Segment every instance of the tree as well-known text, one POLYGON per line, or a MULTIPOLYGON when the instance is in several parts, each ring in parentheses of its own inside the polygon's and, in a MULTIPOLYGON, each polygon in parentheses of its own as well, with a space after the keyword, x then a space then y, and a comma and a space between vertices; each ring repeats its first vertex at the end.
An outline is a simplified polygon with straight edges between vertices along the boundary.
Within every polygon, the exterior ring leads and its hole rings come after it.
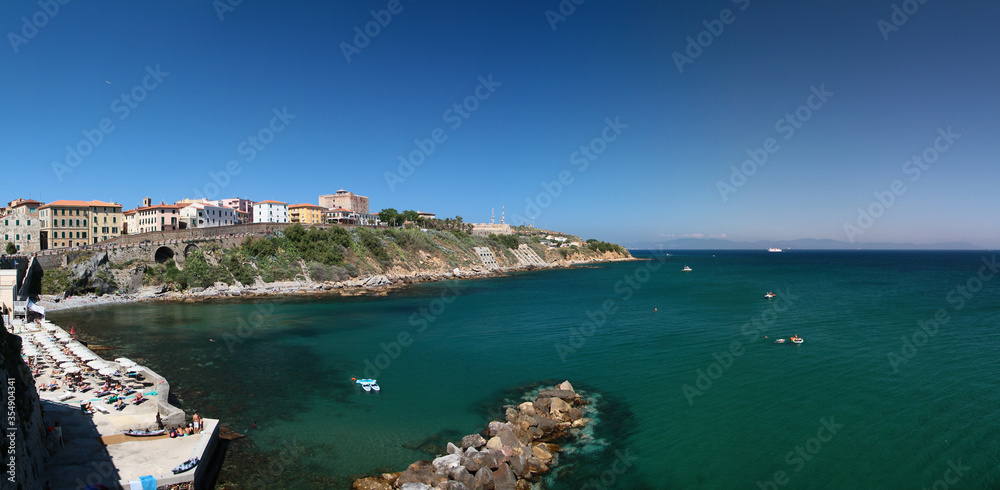
POLYGON ((17 253, 17 249, 15 245, 11 242, 7 242, 6 246, 6 250, 5 253, 9 255, 13 255, 17 253))
POLYGON ((400 214, 393 208, 385 208, 378 213, 380 221, 387 224, 391 226, 395 226, 401 222, 400 218, 400 214))
POLYGON ((401 213, 401 217, 403 221, 410 221, 416 223, 420 221, 420 216, 416 211, 412 210, 406 210, 401 213))

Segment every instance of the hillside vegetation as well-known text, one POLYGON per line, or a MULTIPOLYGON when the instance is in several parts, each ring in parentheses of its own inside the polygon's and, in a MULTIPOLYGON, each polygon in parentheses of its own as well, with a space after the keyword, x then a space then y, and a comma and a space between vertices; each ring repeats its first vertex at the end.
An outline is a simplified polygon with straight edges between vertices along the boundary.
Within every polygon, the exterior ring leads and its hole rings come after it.
MULTIPOLYGON (((443 273, 458 268, 465 270, 481 270, 484 266, 473 248, 488 247, 493 251, 499 265, 504 268, 519 267, 519 262, 511 250, 525 244, 545 261, 559 265, 590 260, 626 258, 631 256, 621 246, 595 240, 582 241, 576 236, 564 235, 566 243, 579 241, 580 245, 553 248, 543 245, 540 236, 529 233, 482 237, 458 230, 449 231, 401 227, 375 229, 359 227, 350 230, 342 227, 314 228, 293 225, 267 236, 248 238, 236 247, 223 249, 213 242, 189 254, 181 266, 172 259, 162 264, 131 261, 125 264, 100 264, 88 277, 104 277, 102 284, 113 284, 121 293, 134 292, 137 286, 162 286, 177 290, 211 286, 217 283, 243 286, 280 281, 336 282, 375 274, 396 275, 443 273), (108 280, 112 275, 118 281, 108 280)), ((89 281, 74 281, 64 268, 46 272, 43 281, 43 294, 78 294, 88 292, 115 292, 96 290, 89 281)))

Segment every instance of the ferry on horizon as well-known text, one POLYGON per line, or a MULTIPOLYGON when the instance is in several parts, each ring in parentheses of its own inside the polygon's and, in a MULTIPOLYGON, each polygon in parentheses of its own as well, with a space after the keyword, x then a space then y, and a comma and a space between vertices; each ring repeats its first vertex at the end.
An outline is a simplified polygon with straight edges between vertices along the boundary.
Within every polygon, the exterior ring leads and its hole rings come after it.
POLYGON ((780 248, 772 247, 768 249, 768 252, 782 252, 784 251, 780 248))

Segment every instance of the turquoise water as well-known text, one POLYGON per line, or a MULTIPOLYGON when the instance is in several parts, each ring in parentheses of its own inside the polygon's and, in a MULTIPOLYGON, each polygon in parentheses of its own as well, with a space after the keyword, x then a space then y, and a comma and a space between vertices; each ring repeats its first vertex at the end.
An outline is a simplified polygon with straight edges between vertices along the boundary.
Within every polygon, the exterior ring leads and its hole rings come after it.
POLYGON ((1000 278, 983 281, 976 276, 991 252, 754 252, 718 251, 652 255, 655 260, 513 274, 508 277, 417 285, 384 297, 323 298, 201 304, 134 304, 52 313, 49 318, 64 327, 75 326, 95 343, 114 346, 104 357, 128 356, 166 376, 185 410, 216 418, 250 437, 232 444, 219 480, 270 488, 348 488, 353 476, 403 468, 448 441, 480 430, 498 404, 537 382, 571 380, 577 388, 598 393, 596 433, 565 459, 553 488, 578 488, 589 482, 617 488, 933 488, 1000 488, 1000 294, 1000 278), (349 378, 377 376, 382 393, 361 392, 349 378), (932 320, 940 309, 949 320, 924 334, 918 322, 932 320), (776 345, 771 340, 796 334, 806 339, 802 345, 776 345), (773 301, 762 298, 769 290, 779 294, 773 301))

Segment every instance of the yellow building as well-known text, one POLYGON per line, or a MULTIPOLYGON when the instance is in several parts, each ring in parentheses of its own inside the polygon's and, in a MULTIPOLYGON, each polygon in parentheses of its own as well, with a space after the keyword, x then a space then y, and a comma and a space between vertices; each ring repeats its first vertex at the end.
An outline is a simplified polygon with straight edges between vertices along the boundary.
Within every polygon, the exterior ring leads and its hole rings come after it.
POLYGON ((121 204, 98 201, 84 201, 58 200, 39 207, 39 216, 41 227, 41 249, 67 248, 95 244, 121 235, 123 217, 121 204))
POLYGON ((291 223, 299 223, 303 225, 316 224, 321 224, 325 223, 324 213, 328 210, 320 206, 306 203, 289 206, 289 218, 291 223))

